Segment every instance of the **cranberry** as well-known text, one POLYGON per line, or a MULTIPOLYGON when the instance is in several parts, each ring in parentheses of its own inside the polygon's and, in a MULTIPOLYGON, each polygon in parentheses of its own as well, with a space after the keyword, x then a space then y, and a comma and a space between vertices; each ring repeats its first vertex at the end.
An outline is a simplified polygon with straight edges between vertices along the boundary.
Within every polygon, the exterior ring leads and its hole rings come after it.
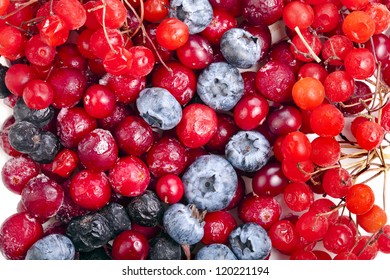
POLYGON ((212 61, 213 55, 213 51, 210 44, 206 39, 199 35, 194 34, 190 35, 186 43, 182 46, 177 49, 176 53, 180 62, 185 66, 191 69, 202 69, 208 66, 212 61))
POLYGON ((120 158, 113 167, 109 172, 109 179, 112 187, 114 191, 124 196, 128 196, 132 197, 141 195, 146 189, 150 181, 150 174, 148 169, 145 163, 141 160, 135 156, 128 156, 120 158))
POLYGON ((96 84, 89 87, 86 91, 83 97, 84 108, 89 115, 95 118, 104 118, 110 116, 113 112, 115 108, 116 99, 114 94, 108 87, 96 84))
POLYGON ((281 207, 277 201, 273 197, 257 196, 252 193, 247 195, 244 199, 239 206, 238 211, 239 218, 245 223, 252 222, 256 223, 268 230, 276 221, 278 221, 281 214, 281 207))
POLYGON ((197 84, 195 73, 191 69, 176 61, 169 61, 165 64, 170 68, 168 69, 162 65, 157 66, 153 74, 152 78, 152 82, 153 86, 157 87, 161 87, 167 89, 176 99, 181 105, 187 104, 195 94, 196 86, 196 82, 197 84))
POLYGON ((184 192, 184 188, 183 184, 181 180, 177 175, 171 174, 167 174, 160 177, 157 182, 156 188, 156 192, 161 201, 168 204, 173 204, 179 202, 183 196, 184 192))
POLYGON ((248 71, 241 73, 241 75, 244 81, 244 95, 250 95, 248 94, 258 95, 260 94, 256 87, 256 72, 248 71))
POLYGON ((178 175, 184 171, 186 164, 186 151, 184 146, 177 140, 173 138, 169 137, 164 137, 156 142, 149 151, 146 158, 146 162, 149 168, 149 170, 155 177, 160 177, 166 174, 173 174, 178 175))
POLYGON ((124 152, 129 155, 139 156, 143 154, 149 150, 152 146, 154 139, 153 132, 151 128, 141 117, 135 116, 128 116, 119 123, 113 134, 116 141, 120 150, 124 152))
POLYGON ((70 176, 73 171, 77 168, 79 161, 79 159, 77 153, 69 149, 62 149, 56 156, 52 163, 52 172, 62 177, 66 178, 70 176))
POLYGON ((104 172, 98 172, 90 170, 82 170, 73 177, 72 178, 70 186, 70 195, 73 201, 80 206, 86 209, 91 210, 96 210, 100 209, 108 203, 110 199, 111 195, 111 187, 108 179, 104 172))
POLYGON ((112 247, 112 255, 113 259, 118 260, 142 260, 146 259, 149 250, 149 246, 147 238, 142 234, 136 231, 132 230, 126 230, 121 233, 114 239, 112 247))
POLYGON ((231 137, 238 132, 238 127, 235 122, 233 117, 227 114, 221 113, 217 113, 217 130, 215 134, 205 146, 208 151, 216 153, 223 154, 225 153, 225 147, 231 137))
POLYGON ((101 129, 95 129, 87 135, 79 142, 78 147, 78 155, 81 162, 85 167, 97 171, 106 171, 110 169, 114 165, 117 160, 118 156, 118 148, 114 138, 109 131, 101 129))
POLYGON ((115 130, 121 121, 122 121, 128 116, 133 114, 133 113, 132 109, 128 106, 122 103, 116 101, 114 110, 109 116, 97 120, 98 124, 99 127, 103 129, 108 130, 113 134, 115 130))
POLYGON ((87 86, 87 80, 84 74, 80 70, 73 68, 59 68, 53 70, 50 75, 47 81, 53 90, 54 94, 53 98, 52 105, 57 108, 63 108, 72 107, 76 105, 82 98, 87 86))
POLYGON ((64 192, 60 185, 59 185, 54 181, 42 174, 35 177, 29 181, 23 189, 21 195, 21 199, 23 204, 28 212, 32 215, 40 219, 44 219, 52 217, 57 213, 61 206, 63 202, 64 196, 64 192))
POLYGON ((43 228, 37 219, 31 217, 25 212, 14 214, 6 219, 3 223, 0 229, 0 250, 7 259, 16 260, 20 260, 24 258, 29 248, 37 241, 43 237, 43 228))
POLYGON ((179 139, 185 146, 192 148, 197 148, 202 146, 206 144, 214 135, 217 129, 217 116, 214 110, 207 106, 202 104, 191 104, 184 108, 182 114, 182 118, 180 122, 176 127, 176 132, 179 139))
POLYGON ((207 245, 215 243, 226 244, 228 240, 230 233, 237 227, 237 223, 234 218, 233 215, 228 212, 222 211, 217 211, 215 212, 210 212, 205 215, 204 222, 205 222, 204 229, 204 235, 201 241, 207 245))
POLYGON ((260 196, 262 195, 275 196, 282 193, 289 182, 287 178, 284 175, 282 169, 281 164, 277 162, 271 162, 266 165, 255 173, 252 182, 252 188, 254 193, 260 196))
POLYGON ((21 156, 11 158, 7 160, 2 168, 1 174, 4 185, 8 189, 13 192, 20 195, 23 189, 29 180, 35 177, 39 174, 39 167, 34 161, 29 158, 21 156))
POLYGON ((237 26, 237 21, 235 17, 228 12, 230 11, 225 11, 221 9, 214 9, 213 14, 213 18, 211 22, 201 33, 201 35, 205 38, 213 45, 217 45, 219 46, 222 36, 226 31, 237 26))
POLYGON ((121 102, 125 104, 129 104, 135 102, 141 90, 145 88, 146 82, 145 77, 137 77, 129 75, 125 75, 117 76, 108 74, 103 78, 106 82, 109 89, 113 91, 116 96, 117 101, 121 102))
POLYGON ((251 130, 255 128, 262 123, 265 119, 269 111, 269 106, 267 100, 263 97, 259 95, 245 95, 239 100, 234 109, 234 119, 238 127, 244 130, 251 130))
POLYGON ((76 107, 66 109, 62 109, 59 113, 57 117, 57 133, 60 138, 62 145, 68 148, 72 148, 77 147, 78 144, 83 138, 97 127, 97 123, 95 119, 88 115, 86 111, 82 108, 76 107))
POLYGON ((204 148, 200 147, 198 148, 193 148, 195 149, 187 148, 186 149, 186 162, 185 167, 184 169, 188 168, 197 158, 203 155, 207 155, 209 154, 204 148))

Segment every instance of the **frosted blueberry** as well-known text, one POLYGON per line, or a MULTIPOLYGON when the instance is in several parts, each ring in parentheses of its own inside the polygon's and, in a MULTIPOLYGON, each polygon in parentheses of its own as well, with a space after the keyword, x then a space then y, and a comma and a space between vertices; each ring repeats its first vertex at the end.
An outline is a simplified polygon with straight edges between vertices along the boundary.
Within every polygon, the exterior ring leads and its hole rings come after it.
POLYGON ((271 146, 269 142, 260 132, 254 131, 239 131, 237 134, 233 135, 227 144, 225 148, 225 154, 228 161, 236 168, 245 172, 253 172, 258 170, 264 166, 267 163, 271 156, 271 146))
POLYGON ((198 209, 210 211, 217 211, 225 208, 228 206, 234 195, 237 187, 238 181, 237 175, 232 165, 227 160, 220 156, 216 155, 204 155, 196 159, 188 168, 181 178, 184 186, 185 196, 189 203, 194 204, 198 209))
POLYGON ((51 234, 44 237, 33 244, 28 251, 25 258, 27 260, 72 260, 75 255, 75 248, 72 242, 69 238, 64 235, 58 234, 51 234))
POLYGON ((244 82, 239 70, 235 67, 225 62, 215 62, 217 63, 212 63, 202 71, 198 78, 197 85, 197 92, 202 101, 207 105, 217 111, 229 111, 234 108, 234 107, 243 95, 244 87, 244 82))
POLYGON ((269 254, 272 248, 272 244, 270 239, 265 229, 263 229, 260 225, 253 223, 247 223, 240 226, 233 230, 229 236, 229 242, 233 252, 239 260, 258 260, 265 259, 269 254))
POLYGON ((179 19, 185 23, 188 26, 190 34, 194 34, 198 33, 202 31, 211 23, 213 16, 213 10, 211 5, 208 0, 171 0, 170 3, 169 17, 174 17, 179 19))
POLYGON ((261 49, 260 44, 257 38, 247 31, 243 29, 239 28, 232 28, 225 32, 221 38, 220 47, 221 52, 224 57, 226 61, 236 67, 241 68, 247 69, 251 67, 260 59, 261 53, 261 49))
POLYGON ((196 255, 195 258, 197 260, 237 260, 237 258, 231 250, 226 245, 222 244, 211 244, 200 249, 196 255))
POLYGON ((204 234, 204 230, 203 213, 199 213, 199 212, 194 205, 188 205, 186 206, 180 203, 177 203, 170 206, 165 212, 163 218, 163 224, 166 231, 170 237, 178 243, 182 245, 192 245, 198 243, 202 238, 204 234))
POLYGON ((141 91, 136 101, 136 105, 141 117, 151 126, 157 128, 164 130, 169 130, 175 127, 180 121, 182 117, 182 109, 179 103, 169 91, 163 88, 155 87, 147 88, 141 91))

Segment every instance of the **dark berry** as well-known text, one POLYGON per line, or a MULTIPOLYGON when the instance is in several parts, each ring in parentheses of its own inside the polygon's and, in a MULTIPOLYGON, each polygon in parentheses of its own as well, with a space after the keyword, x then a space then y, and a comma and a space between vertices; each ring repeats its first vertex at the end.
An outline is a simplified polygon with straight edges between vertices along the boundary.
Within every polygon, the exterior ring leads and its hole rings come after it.
POLYGON ((148 259, 155 260, 181 260, 182 256, 182 252, 180 244, 179 244, 169 237, 169 236, 164 235, 162 236, 151 239, 149 243, 150 246, 148 259))
POLYGON ((109 226, 112 230, 114 236, 125 230, 127 230, 131 228, 131 222, 125 208, 121 205, 113 202, 114 203, 110 203, 103 208, 99 210, 99 213, 107 219, 109 226))
POLYGON ((52 162, 59 151, 60 149, 60 144, 59 140, 56 135, 50 132, 43 132, 41 135, 40 143, 37 150, 35 150, 29 153, 29 155, 35 162, 42 163, 48 163, 52 162))
POLYGON ((35 124, 25 121, 21 121, 16 123, 10 128, 8 136, 10 144, 13 148, 19 152, 24 153, 30 153, 38 150, 40 146, 41 142, 41 132, 39 128, 35 124))
POLYGON ((161 223, 164 211, 163 204, 158 198, 156 194, 150 190, 146 190, 143 194, 132 199, 126 208, 131 219, 136 223, 143 226, 153 227, 161 223))

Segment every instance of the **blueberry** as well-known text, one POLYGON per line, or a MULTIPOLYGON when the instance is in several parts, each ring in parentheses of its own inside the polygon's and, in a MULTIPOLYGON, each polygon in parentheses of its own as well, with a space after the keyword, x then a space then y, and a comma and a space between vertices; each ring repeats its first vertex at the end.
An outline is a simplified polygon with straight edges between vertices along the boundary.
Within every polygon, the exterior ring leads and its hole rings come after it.
POLYGON ((9 96, 11 93, 8 89, 5 84, 5 76, 8 69, 9 68, 1 64, 0 65, 0 99, 3 99, 9 96))
POLYGON ((182 256, 181 246, 171 238, 168 236, 164 235, 162 236, 156 237, 152 239, 149 243, 150 247, 149 250, 149 254, 148 258, 152 260, 181 260, 182 256))
POLYGON ((41 137, 38 149, 33 151, 29 153, 29 156, 35 161, 39 163, 48 163, 52 162, 60 149, 60 142, 57 136, 50 132, 42 132, 41 137))
POLYGON ((103 247, 100 247, 98 248, 88 252, 79 252, 79 260, 111 260, 111 256, 107 255, 111 253, 107 252, 107 248, 103 247))
POLYGON ((127 207, 127 210, 131 219, 136 223, 142 226, 153 227, 161 223, 163 214, 164 213, 163 204, 159 199, 155 193, 147 189, 143 194, 137 197, 132 198, 130 202, 127 207))
POLYGON ((223 56, 229 63, 238 68, 242 68, 247 69, 253 66, 260 58, 261 54, 261 50, 259 40, 249 32, 243 29, 239 28, 233 28, 226 31, 223 35, 221 39, 220 46, 220 50, 223 56))
POLYGON ((184 186, 185 196, 189 203, 194 204, 199 210, 215 211, 223 209, 228 206, 234 195, 237 187, 238 181, 237 175, 232 165, 227 160, 220 156, 216 155, 203 155, 196 159, 188 168, 182 177, 183 184, 184 186))
POLYGON ((41 138, 41 130, 34 124, 26 121, 22 121, 14 124, 10 128, 8 136, 10 144, 14 149, 22 153, 30 153, 35 151, 39 149, 41 138))
POLYGON ((112 238, 119 234, 121 232, 125 230, 127 230, 131 228, 131 222, 125 208, 120 204, 112 202, 107 205, 103 208, 98 211, 103 217, 107 219, 109 227, 112 229, 113 234, 112 238))
POLYGON ((182 245, 192 245, 199 242, 202 238, 204 234, 204 229, 203 214, 198 211, 194 205, 188 205, 186 206, 180 203, 177 203, 170 206, 165 212, 163 218, 163 224, 168 235, 174 240, 178 243, 182 245))
POLYGON ((27 252, 25 259, 28 260, 72 260, 75 255, 75 248, 71 240, 67 236, 60 234, 50 234, 35 242, 30 248, 27 252))
POLYGON ((197 92, 202 101, 207 105, 217 111, 228 111, 232 109, 243 96, 244 86, 244 82, 239 70, 235 67, 225 62, 216 62, 210 64, 207 68, 202 71, 198 78, 197 85, 197 92))
POLYGON ((260 225, 253 223, 247 223, 240 226, 233 230, 229 236, 229 242, 233 252, 239 260, 254 260, 265 259, 269 254, 271 250, 272 246, 271 241, 265 229, 263 229, 260 225))
POLYGON ((213 16, 213 10, 211 5, 208 0, 171 0, 170 4, 170 8, 169 17, 174 17, 179 19, 185 23, 188 26, 190 34, 194 34, 198 33, 202 31, 211 23, 213 16))
POLYGON ((197 260, 237 260, 237 258, 231 250, 226 245, 222 244, 211 244, 200 249, 196 255, 195 258, 197 260))
POLYGON ((93 213, 73 218, 69 223, 66 231, 66 235, 70 238, 75 246, 76 250, 83 252, 91 251, 104 245, 111 240, 112 236, 112 230, 109 225, 109 221, 102 215, 98 213, 93 213))
POLYGON ((153 127, 159 128, 163 130, 169 130, 175 127, 180 121, 182 117, 182 109, 180 104, 168 90, 162 88, 156 87, 148 88, 141 91, 137 100, 136 101, 136 105, 141 117, 150 125, 153 127))
POLYGON ((253 172, 258 170, 264 166, 268 161, 271 156, 271 147, 269 142, 260 132, 254 131, 240 131, 231 137, 229 141, 225 147, 225 154, 228 161, 236 168, 243 171, 248 172, 253 172))
POLYGON ((55 114, 54 107, 50 106, 44 109, 39 110, 35 110, 28 107, 25 103, 23 99, 24 98, 19 98, 16 103, 13 109, 13 115, 15 119, 17 122, 22 121, 27 121, 33 123, 39 127, 43 127, 47 125, 53 118, 55 114))

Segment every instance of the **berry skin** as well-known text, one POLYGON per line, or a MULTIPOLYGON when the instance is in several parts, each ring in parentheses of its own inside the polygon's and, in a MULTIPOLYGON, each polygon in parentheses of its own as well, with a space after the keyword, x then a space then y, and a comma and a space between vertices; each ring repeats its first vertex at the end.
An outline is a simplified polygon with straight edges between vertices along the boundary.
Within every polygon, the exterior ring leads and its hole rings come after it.
POLYGON ((374 204, 371 209, 367 212, 361 215, 357 215, 357 224, 367 232, 370 233, 374 233, 381 229, 387 222, 387 216, 385 211, 377 205, 374 204))
POLYGON ((172 0, 170 2, 169 17, 178 19, 185 23, 188 27, 189 33, 194 34, 198 33, 202 31, 211 23, 213 16, 213 10, 208 0, 199 0, 195 2, 188 0, 172 0))
POLYGON ((199 74, 197 85, 197 92, 202 101, 207 105, 217 111, 228 111, 232 109, 243 96, 244 82, 239 70, 233 66, 225 62, 216 62, 211 64, 199 74))
POLYGON ((20 156, 18 157, 13 157, 7 160, 3 166, 1 171, 2 181, 5 187, 11 191, 17 194, 21 194, 23 189, 29 180, 35 177, 39 174, 39 168, 37 164, 32 160, 27 157, 20 156))
POLYGON ((195 260, 237 260, 237 258, 231 250, 226 246, 227 245, 214 243, 214 244, 209 245, 202 248, 198 251, 195 257, 195 260))
POLYGON ((187 206, 177 203, 172 205, 165 211, 163 219, 163 224, 168 235, 174 240, 178 243, 182 245, 191 245, 195 244, 201 240, 204 234, 204 222, 203 222, 199 212, 194 205, 187 205, 187 206))
POLYGON ((281 213, 281 207, 279 203, 272 197, 261 196, 257 196, 252 194, 248 194, 241 203, 238 208, 238 213, 239 217, 244 223, 248 223, 252 222, 258 224, 267 231, 275 222, 279 220, 281 213))
POLYGON ((198 104, 194 103, 187 106, 183 109, 183 116, 180 122, 176 127, 176 132, 177 136, 181 143, 187 147, 192 148, 198 148, 203 146, 212 139, 217 130, 217 115, 214 110, 207 106, 202 104, 198 104))
POLYGON ((195 160, 187 169, 182 178, 184 188, 185 196, 189 203, 194 204, 200 210, 214 211, 221 210, 227 207, 232 199, 237 187, 237 175, 232 165, 226 160, 220 156, 214 155, 204 155, 195 160))
POLYGON ((178 243, 173 240, 168 236, 164 235, 157 237, 149 241, 149 247, 150 245, 148 259, 155 260, 181 260, 182 256, 181 247, 178 243))
POLYGON ((111 187, 108 180, 107 176, 102 172, 98 172, 86 169, 81 171, 72 177, 69 191, 72 199, 75 203, 84 208, 90 210, 97 210, 101 208, 106 205, 109 201, 111 197, 111 187))
POLYGON ((306 210, 308 210, 311 204, 313 203, 314 199, 314 195, 312 190, 304 183, 294 182, 287 185, 284 191, 284 200, 287 205, 290 209, 294 211, 299 212, 306 210))
POLYGON ((132 198, 132 199, 126 208, 129 215, 134 222, 142 226, 153 227, 161 223, 164 210, 163 207, 163 203, 160 201, 155 193, 147 189, 142 195, 132 198))
POLYGON ((357 141, 360 147, 367 150, 371 150, 377 148, 382 142, 384 138, 384 130, 381 125, 377 123, 372 121, 366 120, 361 123, 357 126, 355 134, 354 134, 357 141))
POLYGON ((181 179, 177 175, 171 174, 167 174, 162 176, 158 179, 156 186, 156 192, 161 201, 168 204, 174 204, 180 201, 184 194, 184 187, 181 179))
POLYGON ((271 149, 270 144, 266 138, 260 133, 255 131, 241 131, 231 137, 225 149, 225 154, 228 161, 236 168, 243 171, 248 172, 253 172, 258 170, 264 166, 268 161, 270 157, 271 153, 271 149))
POLYGON ((228 238, 232 230, 233 230, 237 227, 237 223, 234 218, 229 212, 223 211, 217 211, 215 212, 209 212, 205 215, 204 222, 205 222, 204 229, 204 235, 201 241, 205 244, 208 245, 215 243, 228 244, 228 238))
POLYGON ((114 191, 124 196, 132 197, 141 195, 146 189, 150 181, 150 174, 148 169, 146 165, 142 160, 137 157, 133 156, 127 156, 119 159, 109 171, 109 179, 112 187, 114 191))
POLYGON ((41 224, 37 219, 33 218, 25 212, 21 212, 12 215, 6 219, 3 223, 0 228, 0 250, 4 256, 8 259, 13 260, 19 260, 24 259, 27 252, 30 247, 38 240, 43 237, 43 228, 41 224))
POLYGON ((362 215, 366 213, 373 207, 375 200, 374 192, 368 185, 362 184, 358 184, 351 186, 348 190, 346 194, 345 200, 347 209, 352 213, 359 215, 362 215))
POLYGON ((25 260, 70 260, 74 259, 75 253, 75 248, 73 244, 69 238, 63 235, 59 234, 51 234, 44 237, 33 244, 27 252, 25 260))
POLYGON ((259 41, 249 32, 243 29, 239 28, 231 28, 224 33, 221 39, 220 45, 220 49, 223 55, 227 62, 236 67, 246 69, 251 68, 260 58, 261 50, 259 41))
POLYGON ((10 128, 8 136, 10 144, 16 151, 23 153, 30 153, 39 149, 41 138, 41 132, 39 128, 33 124, 29 122, 25 121, 21 121, 16 123, 10 128))
POLYGON ((269 254, 271 250, 272 246, 271 241, 266 231, 260 226, 254 223, 246 223, 233 230, 229 237, 229 242, 232 250, 238 259, 243 260, 261 260, 266 258, 269 254))
POLYGON ((113 167, 116 162, 118 158, 118 148, 116 143, 112 135, 109 131, 101 129, 95 129, 84 137, 78 144, 78 154, 80 161, 86 168, 91 169, 97 171, 106 171, 113 167))
POLYGON ((157 128, 164 130, 169 130, 175 127, 179 123, 182 118, 182 110, 180 104, 174 97, 170 92, 162 88, 154 87, 152 88, 147 88, 141 91, 136 101, 136 106, 139 112, 141 117, 150 125, 157 128))
POLYGON ((148 241, 144 235, 140 233, 133 230, 126 230, 121 233, 114 239, 112 247, 112 258, 115 260, 145 260, 149 252, 149 246, 148 241))

